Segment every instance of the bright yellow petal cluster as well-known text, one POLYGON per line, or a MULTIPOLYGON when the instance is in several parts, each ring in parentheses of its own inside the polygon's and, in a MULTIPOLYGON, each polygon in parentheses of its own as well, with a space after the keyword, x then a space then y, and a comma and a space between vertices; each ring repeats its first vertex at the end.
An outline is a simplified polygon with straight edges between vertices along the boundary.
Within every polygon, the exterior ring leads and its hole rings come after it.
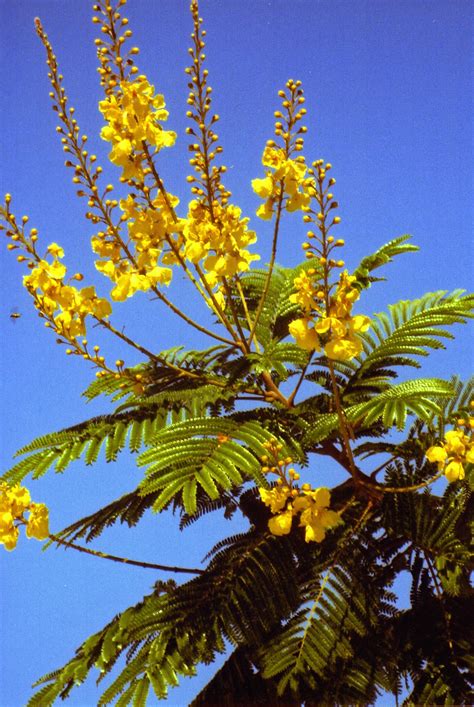
POLYGON ((324 352, 330 359, 343 361, 352 359, 362 351, 362 343, 358 334, 367 330, 370 325, 370 319, 363 315, 351 315, 352 306, 359 297, 359 292, 353 285, 355 278, 344 271, 341 275, 335 292, 330 301, 328 316, 321 316, 321 307, 317 301, 317 290, 306 273, 302 272, 294 281, 296 292, 290 296, 290 301, 300 304, 301 308, 306 312, 306 318, 297 319, 290 323, 289 331, 300 347, 309 350, 320 350, 323 344, 320 338, 324 338, 324 352))
POLYGON ((189 205, 188 216, 182 232, 183 240, 183 257, 195 264, 201 261, 207 274, 208 283, 213 286, 223 277, 231 277, 237 274, 248 270, 252 261, 258 260, 260 256, 250 253, 247 247, 256 242, 256 235, 254 231, 248 229, 249 218, 242 218, 241 209, 232 204, 222 205, 216 202, 213 206, 212 216, 203 203, 197 200, 192 200, 189 205))
POLYGON ((309 274, 315 274, 315 270, 311 270, 308 272, 302 270, 298 276, 294 280, 295 291, 289 298, 290 302, 298 304, 305 313, 309 313, 317 311, 322 311, 321 306, 321 300, 324 295, 321 291, 321 288, 316 286, 309 274))
MULTIPOLYGON (((465 473, 464 464, 474 464, 474 437, 472 432, 468 435, 461 429, 455 429, 445 433, 445 441, 439 445, 432 446, 426 451, 425 456, 429 461, 438 465, 439 472, 444 470, 444 473, 449 482, 465 479, 465 473)), ((474 426, 474 418, 470 418, 467 422, 467 425, 471 430, 474 426)))
POLYGON ((340 515, 328 508, 330 504, 330 491, 326 488, 311 489, 310 484, 304 484, 300 492, 285 485, 275 487, 270 490, 259 488, 260 496, 264 504, 270 507, 271 512, 275 515, 268 522, 268 528, 273 535, 285 535, 291 532, 293 517, 300 514, 300 526, 305 528, 305 542, 322 542, 326 534, 326 530, 334 527, 341 522, 340 515))
POLYGON ((45 504, 39 504, 31 502, 29 490, 19 485, 11 486, 3 482, 0 486, 0 543, 4 545, 7 550, 11 551, 16 547, 19 536, 19 525, 26 525, 26 537, 42 540, 49 536, 48 519, 48 510, 45 504), (30 513, 28 520, 24 518, 25 511, 30 513))
POLYGON ((107 96, 105 100, 99 102, 99 108, 107 122, 101 132, 101 137, 112 144, 112 149, 109 155, 111 162, 123 168, 122 180, 136 179, 143 180, 143 171, 142 164, 146 157, 144 150, 144 143, 153 146, 158 153, 162 148, 174 145, 177 133, 164 130, 160 123, 166 121, 168 117, 163 96, 155 94, 155 89, 143 74, 132 81, 122 81, 118 92, 107 96))
POLYGON ((287 501, 291 496, 291 489, 287 486, 277 486, 270 490, 263 488, 259 488, 260 498, 265 505, 269 506, 272 513, 277 513, 286 505, 287 501))
POLYGON ((314 323, 311 318, 301 318, 292 321, 289 325, 289 332, 295 339, 298 346, 308 351, 320 350, 320 341, 313 325, 314 323))
POLYGON ((266 145, 262 159, 263 165, 268 168, 264 178, 252 180, 252 188, 265 202, 257 209, 257 215, 264 220, 269 220, 273 216, 275 204, 282 193, 286 196, 285 208, 289 211, 304 210, 309 209, 310 197, 308 190, 313 185, 313 179, 306 177, 307 167, 302 156, 292 159, 286 157, 283 149, 266 145))
POLYGON ((172 248, 180 249, 176 234, 180 234, 185 222, 181 219, 175 219, 169 208, 178 205, 179 201, 177 197, 167 193, 167 203, 160 192, 155 199, 151 201, 151 206, 140 203, 136 197, 130 195, 125 199, 120 201, 120 207, 123 213, 122 220, 127 222, 128 234, 127 257, 113 232, 99 232, 92 239, 92 250, 102 258, 96 261, 96 268, 114 282, 115 286, 110 293, 114 301, 123 301, 138 291, 146 291, 157 285, 169 285, 172 278, 172 271, 169 265, 176 263, 176 256, 172 248))
POLYGON ((107 300, 98 297, 94 287, 77 288, 64 282, 67 270, 65 265, 58 260, 64 256, 64 252, 61 247, 54 243, 47 248, 49 254, 53 256, 52 262, 43 259, 38 262, 28 275, 24 276, 23 283, 26 288, 34 297, 39 310, 49 318, 53 319, 58 332, 70 340, 80 336, 84 336, 86 332, 85 321, 87 315, 93 315, 104 319, 111 314, 111 305, 107 300))

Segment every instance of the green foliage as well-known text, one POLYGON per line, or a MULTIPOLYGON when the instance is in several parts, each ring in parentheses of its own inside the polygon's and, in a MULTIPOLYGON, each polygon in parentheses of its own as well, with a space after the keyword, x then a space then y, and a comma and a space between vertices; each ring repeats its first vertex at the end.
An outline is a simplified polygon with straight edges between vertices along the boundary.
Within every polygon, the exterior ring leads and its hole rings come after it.
MULTIPOLYGON (((162 586, 87 640, 64 668, 43 678, 29 705, 43 705, 65 696, 94 669, 107 676, 125 654, 125 665, 104 692, 99 704, 142 705, 153 694, 161 700, 182 676, 194 675, 199 663, 208 662, 230 642, 234 651, 193 704, 197 706, 225 693, 226 704, 273 704, 370 703, 383 691, 400 692, 401 677, 409 677, 414 687, 405 704, 467 702, 470 689, 466 671, 469 653, 459 616, 470 594, 468 578, 472 563, 467 526, 473 504, 467 485, 448 489, 443 499, 430 492, 386 494, 365 517, 362 498, 347 512, 345 524, 318 546, 304 543, 299 530, 282 538, 268 534, 269 511, 246 485, 267 486, 259 461, 266 452, 265 443, 276 437, 282 445, 282 453, 305 467, 314 453, 340 457, 341 430, 337 412, 331 410, 331 387, 326 358, 319 356, 308 369, 308 354, 285 340, 288 323, 299 311, 287 301, 300 266, 292 270, 276 268, 271 281, 268 309, 263 310, 261 327, 270 332, 263 351, 244 357, 220 345, 204 352, 169 351, 136 368, 144 385, 141 393, 118 386, 114 376, 99 377, 86 391, 87 398, 105 394, 118 404, 115 411, 34 440, 17 453, 25 457, 3 476, 12 484, 31 474, 35 479, 52 467, 60 473, 78 458, 93 465, 102 451, 110 463, 128 446, 145 473, 137 488, 56 534, 62 541, 93 540, 116 521, 135 526, 146 511, 172 508, 180 513, 182 528, 208 512, 242 513, 250 522, 250 531, 219 543, 211 554, 204 574, 182 585, 162 586), (268 369, 278 381, 306 370, 307 385, 318 389, 289 409, 265 405, 243 410, 238 400, 258 395, 257 376, 268 369), (400 571, 412 573, 412 609, 397 610, 390 587, 400 571), (443 638, 434 650, 418 638, 425 632, 443 638)), ((389 314, 376 314, 358 360, 334 364, 345 416, 355 436, 365 439, 355 450, 356 456, 391 455, 384 482, 389 488, 423 484, 434 473, 423 452, 441 436, 445 424, 468 411, 474 383, 423 378, 394 383, 397 366, 418 365, 414 358, 440 346, 437 337, 449 338, 448 326, 467 320, 472 298, 441 292, 389 307, 389 314), (394 426, 407 432, 400 442, 372 441, 394 426)), ((244 290, 254 293, 254 307, 264 285, 263 270, 242 277, 244 290)), ((347 483, 333 490, 334 507, 343 507, 351 496, 347 483)), ((388 261, 378 256, 363 267, 388 261)))
MULTIPOLYGON (((147 359, 131 369, 118 360, 116 373, 66 329, 72 312, 60 318, 48 310, 58 302, 35 292, 35 304, 49 327, 102 370, 84 393, 85 399, 107 398, 107 413, 35 439, 16 453, 24 457, 1 477, 11 486, 53 470, 61 474, 75 461, 113 463, 126 449, 143 474, 134 489, 49 537, 48 545, 92 541, 118 521, 134 527, 147 511, 173 511, 181 529, 193 525, 197 532, 202 515, 240 516, 248 523, 245 531, 221 539, 205 556, 202 569, 171 568, 197 576, 181 584, 157 580, 151 593, 110 620, 104 628, 84 640, 69 663, 39 680, 28 707, 43 707, 65 698, 97 670, 99 682, 110 680, 97 704, 140 707, 168 698, 169 690, 226 651, 228 660, 191 704, 196 705, 370 705, 385 691, 400 697, 404 681, 412 686, 405 704, 472 704, 472 660, 466 627, 473 597, 471 535, 474 477, 464 437, 449 458, 464 465, 457 481, 442 492, 433 483, 443 472, 425 457, 429 447, 440 445, 448 427, 466 430, 472 397, 474 382, 423 377, 408 380, 406 371, 453 338, 452 325, 466 324, 473 315, 474 297, 461 290, 431 292, 411 301, 401 301, 374 315, 369 329, 360 334, 350 311, 355 298, 380 278, 372 273, 402 254, 418 250, 404 234, 365 257, 350 277, 330 254, 344 243, 328 233, 339 221, 329 188, 335 183, 317 161, 308 171, 290 157, 302 147, 303 128, 291 132, 304 114, 299 83, 288 82, 288 133, 276 126, 285 148, 274 155, 280 176, 268 169, 256 192, 265 193, 275 224, 269 267, 245 270, 247 252, 224 227, 228 194, 220 180, 225 169, 209 166, 220 150, 207 119, 210 99, 202 64, 198 6, 192 1, 195 29, 189 118, 203 143, 190 145, 196 174, 189 179, 202 223, 188 218, 198 240, 186 242, 186 226, 178 219, 153 159, 161 152, 155 116, 129 140, 110 124, 115 162, 134 175, 121 181, 139 193, 129 197, 137 214, 120 219, 131 230, 122 243, 110 218, 118 202, 102 201, 94 178, 86 170, 88 152, 77 146, 75 118, 70 124, 54 56, 39 23, 36 27, 47 49, 50 72, 66 131, 59 128, 66 151, 77 158, 75 182, 91 187, 89 219, 105 228, 97 237, 104 252, 120 253, 110 261, 118 300, 132 295, 137 281, 189 324, 220 343, 205 350, 172 349, 153 354, 100 317, 96 298, 83 298, 78 325, 86 313, 147 359), (225 337, 193 321, 165 296, 156 271, 174 261, 203 295, 225 337), (298 208, 312 198, 302 220, 313 227, 304 246, 309 257, 292 269, 275 263, 280 218, 286 206, 298 208), (326 494, 314 492, 329 459, 347 478, 331 487, 329 511, 316 503, 326 494), (394 588, 402 575, 411 577, 409 606, 400 608, 394 588), (296 320, 308 337, 300 346, 289 339, 290 324, 296 320), (189 243, 206 255, 185 255, 189 243), (338 356, 327 344, 348 344, 338 356), (316 331, 304 328, 320 319, 323 325, 316 331), (150 227, 158 233, 130 233, 150 227), (154 133, 151 147, 142 135, 154 133), (272 497, 271 510, 261 499, 272 497), (131 256, 132 240, 139 260, 131 256)), ((134 50, 120 55, 128 30, 116 41, 115 24, 122 16, 97 0, 95 18, 114 46, 98 42, 102 77, 112 100, 132 76, 134 50)), ((25 247, 33 271, 38 258, 34 239, 18 227, 7 203, 0 209, 15 249, 25 247)), ((47 295, 56 296, 61 265, 55 261, 47 295)), ((143 86, 140 100, 156 105, 143 86)))

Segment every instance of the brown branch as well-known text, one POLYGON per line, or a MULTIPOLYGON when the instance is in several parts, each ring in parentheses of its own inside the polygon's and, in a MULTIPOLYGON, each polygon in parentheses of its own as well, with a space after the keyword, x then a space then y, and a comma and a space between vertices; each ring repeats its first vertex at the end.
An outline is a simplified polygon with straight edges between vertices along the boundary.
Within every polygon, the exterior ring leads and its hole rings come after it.
POLYGON ((140 567, 160 570, 177 573, 200 574, 204 574, 205 571, 197 568, 188 568, 176 566, 171 566, 152 563, 139 561, 113 555, 81 546, 69 541, 64 540, 52 534, 49 535, 49 539, 59 545, 62 545, 93 556, 113 561, 140 567))

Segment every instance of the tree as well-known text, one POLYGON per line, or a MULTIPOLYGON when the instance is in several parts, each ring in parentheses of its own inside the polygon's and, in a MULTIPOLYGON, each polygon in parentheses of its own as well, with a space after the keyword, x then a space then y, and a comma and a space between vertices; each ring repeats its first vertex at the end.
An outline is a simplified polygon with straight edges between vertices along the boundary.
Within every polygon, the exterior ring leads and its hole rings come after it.
POLYGON ((473 460, 470 407, 472 383, 409 376, 407 371, 451 334, 449 326, 467 321, 474 300, 460 291, 429 293, 413 301, 402 301, 372 318, 351 311, 393 257, 415 250, 407 236, 398 237, 367 257, 349 274, 337 255, 345 244, 336 234, 339 221, 331 165, 319 159, 309 164, 302 158, 305 108, 301 83, 290 80, 281 92, 274 137, 264 146, 262 175, 251 183, 263 202, 256 215, 273 225, 271 262, 264 268, 254 266, 256 237, 225 186, 204 53, 204 34, 195 1, 191 7, 194 26, 188 96, 193 174, 188 177, 193 198, 184 214, 162 177, 159 152, 173 145, 176 135, 164 126, 167 116, 164 100, 135 65, 136 47, 126 50, 130 31, 120 9, 102 1, 93 7, 100 34, 97 44, 104 98, 100 105, 105 124, 101 136, 111 144, 110 161, 121 169, 122 200, 112 198, 113 185, 101 186, 100 169, 88 151, 65 92, 53 50, 39 20, 36 29, 45 47, 59 132, 79 196, 87 201, 87 217, 96 231, 92 243, 97 269, 112 281, 110 299, 97 296, 94 286, 79 287, 81 272, 67 280, 62 246, 52 242, 42 257, 36 230, 15 219, 8 194, 1 214, 10 248, 29 269, 24 282, 41 317, 71 355, 90 361, 99 374, 86 392, 87 398, 110 397, 113 411, 33 441, 19 452, 25 457, 3 476, 1 541, 12 550, 24 525, 29 536, 77 548, 117 521, 135 525, 147 510, 175 509, 183 527, 212 512, 248 518, 249 529, 211 547, 206 569, 173 568, 196 576, 183 584, 157 582, 153 592, 86 640, 67 665, 44 678, 30 704, 44 705, 65 696, 95 668, 106 676, 124 653, 127 665, 105 691, 101 704, 146 704, 147 694, 165 697, 168 688, 232 644, 226 663, 196 699, 195 704, 272 704, 371 703, 380 689, 398 693, 404 676, 412 679, 411 703, 470 703, 466 618, 469 599, 469 477, 473 460), (26 476, 64 470, 75 458, 95 463, 102 448, 111 462, 128 443, 145 475, 137 488, 56 534, 49 534, 46 506, 33 503, 22 482, 26 476), (122 302, 140 291, 150 293, 213 343, 205 350, 150 351, 112 324, 112 302, 122 302), (293 269, 277 265, 280 226, 287 212, 300 212, 306 231, 303 262, 293 269), (216 319, 212 329, 196 321, 167 296, 167 285, 178 272, 184 273, 216 319), (95 323, 144 357, 139 366, 113 365, 84 337, 95 323), (334 459, 347 474, 347 480, 331 488, 315 487, 317 459, 334 459), (399 610, 391 586, 401 571, 412 577, 411 608, 399 610), (431 485, 444 474, 450 483, 444 495, 435 494, 431 485))

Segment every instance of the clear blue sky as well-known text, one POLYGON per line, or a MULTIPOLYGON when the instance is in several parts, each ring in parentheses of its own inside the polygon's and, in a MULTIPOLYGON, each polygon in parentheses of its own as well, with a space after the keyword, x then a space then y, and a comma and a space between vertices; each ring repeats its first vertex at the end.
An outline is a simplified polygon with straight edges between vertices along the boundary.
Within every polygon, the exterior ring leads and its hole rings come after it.
MULTIPOLYGON (((260 200, 251 192, 250 179, 263 175, 260 159, 265 140, 271 136, 277 91, 288 78, 301 79, 306 90, 309 130, 304 153, 310 161, 321 157, 333 163, 342 224, 338 235, 347 239, 345 258, 350 268, 388 239, 411 232, 422 253, 405 256, 386 269, 391 281, 372 288, 359 308, 369 315, 400 299, 413 298, 429 290, 468 287, 472 279, 473 174, 472 127, 473 4, 468 0, 226 0, 202 0, 201 10, 208 33, 207 56, 224 153, 233 200, 247 212, 260 232, 260 252, 268 252, 269 228, 252 216, 260 200)), ((1 193, 12 192, 16 214, 28 213, 44 246, 55 240, 65 247, 67 264, 107 293, 107 283, 95 272, 89 247, 92 226, 83 219, 83 203, 77 201, 54 129, 56 124, 49 103, 44 52, 34 32, 33 19, 39 15, 54 47, 81 130, 89 135, 90 148, 104 165, 108 146, 97 137, 102 123, 96 105, 100 98, 90 4, 82 0, 0 0, 1 54, 1 193)), ((86 636, 103 626, 115 613, 140 600, 157 578, 154 572, 117 565, 69 551, 51 549, 43 555, 40 543, 22 538, 14 554, 0 550, 2 592, 1 627, 0 707, 21 707, 28 700, 30 684, 41 675, 62 665, 86 636)), ((21 284, 22 268, 2 247, 0 298, 2 434, 1 467, 9 468, 13 452, 32 438, 107 410, 105 402, 87 406, 80 394, 94 374, 85 363, 67 357, 38 319, 21 284), (8 314, 16 306, 24 315, 13 325, 8 314)), ((169 189, 187 202, 187 141, 184 135, 187 49, 191 27, 187 0, 129 0, 126 13, 141 51, 139 67, 165 96, 171 113, 169 127, 179 132, 178 146, 164 155, 162 171, 169 189)), ((134 487, 140 477, 131 457, 124 456, 115 464, 89 467, 76 463, 62 477, 51 474, 30 486, 34 499, 49 504, 54 532, 134 487)), ((151 562, 196 565, 212 543, 237 529, 209 516, 179 535, 174 518, 148 515, 135 531, 115 528, 103 535, 93 547, 151 562)), ((115 308, 114 321, 157 352, 175 345, 208 346, 143 295, 115 308)), ((457 328, 461 337, 426 363, 425 375, 469 374, 467 331, 457 328)), ((298 218, 286 219, 280 261, 290 265, 300 260, 303 229, 298 218)), ((186 705, 210 673, 202 670, 199 678, 170 693, 169 705, 186 705)), ((94 707, 100 694, 91 680, 71 694, 70 705, 94 707)), ((175 300, 202 319, 202 310, 177 281, 173 289, 175 300)), ((137 360, 94 331, 88 339, 102 343, 113 361, 120 352, 130 365, 137 360)), ((117 171, 110 167, 106 173, 117 182, 117 171)))

